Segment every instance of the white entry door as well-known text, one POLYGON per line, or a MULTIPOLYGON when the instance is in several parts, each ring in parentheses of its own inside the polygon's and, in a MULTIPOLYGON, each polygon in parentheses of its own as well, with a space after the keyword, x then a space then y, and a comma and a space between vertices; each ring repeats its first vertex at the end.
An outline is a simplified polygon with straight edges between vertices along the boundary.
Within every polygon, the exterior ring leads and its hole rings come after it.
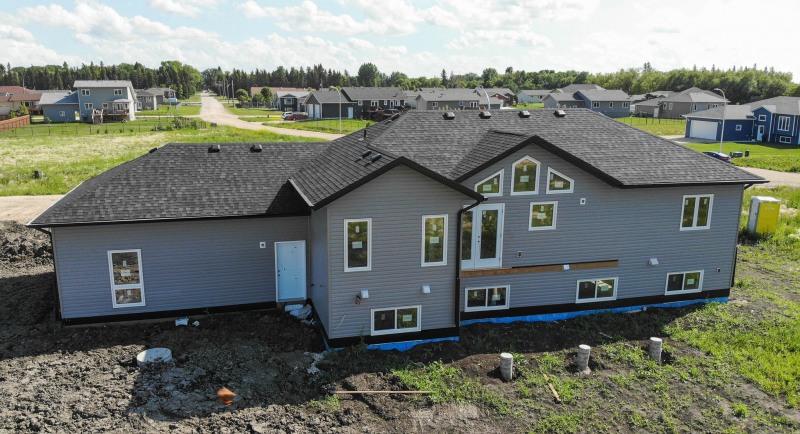
POLYGON ((276 282, 277 293, 276 297, 278 302, 298 300, 304 300, 307 298, 306 291, 306 264, 305 241, 275 242, 276 282))
POLYGON ((763 137, 765 129, 764 125, 759 125, 757 131, 757 141, 763 141, 763 137))
POLYGON ((501 257, 503 237, 503 204, 489 204, 478 206, 464 213, 462 219, 462 250, 461 255, 463 269, 500 267, 501 263, 501 257))
POLYGON ((353 119, 354 111, 353 107, 348 107, 347 110, 347 118, 349 119, 353 119))

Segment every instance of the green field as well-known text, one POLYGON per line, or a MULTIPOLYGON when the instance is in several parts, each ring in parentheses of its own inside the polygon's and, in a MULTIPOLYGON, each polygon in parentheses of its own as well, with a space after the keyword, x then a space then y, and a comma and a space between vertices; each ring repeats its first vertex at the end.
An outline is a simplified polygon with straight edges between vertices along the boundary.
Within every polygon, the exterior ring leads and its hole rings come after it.
MULTIPOLYGON (((793 145, 769 143, 745 143, 723 142, 723 152, 729 155, 735 151, 745 152, 746 150, 750 151, 750 157, 736 158, 733 159, 733 164, 744 167, 752 167, 787 172, 800 172, 800 147, 793 145)), ((686 146, 699 151, 719 151, 720 148, 719 143, 708 143, 704 144, 692 143, 686 146)))
POLYGON ((228 102, 230 100, 220 100, 220 101, 229 113, 233 114, 237 116, 266 116, 275 117, 276 119, 280 119, 282 114, 280 110, 269 108, 242 108, 228 102))
POLYGON ((208 124, 199 119, 187 118, 179 118, 164 116, 158 117, 143 118, 128 122, 109 122, 101 124, 73 123, 57 123, 49 124, 39 123, 28 126, 0 132, 0 138, 34 138, 38 137, 115 135, 133 135, 146 134, 172 128, 173 130, 179 125, 183 127, 195 127, 204 128, 208 124))
POLYGON ((200 112, 201 106, 199 103, 190 105, 182 104, 177 107, 173 107, 166 105, 160 105, 158 110, 143 110, 135 112, 137 116, 179 116, 198 115, 200 112))
POLYGON ((519 109, 537 109, 542 108, 544 107, 543 103, 526 103, 524 104, 518 104, 513 106, 514 108, 519 109))
POLYGON ((353 119, 341 119, 341 128, 339 119, 325 119, 327 120, 303 121, 285 121, 264 123, 264 125, 280 128, 294 129, 339 134, 348 134, 362 129, 375 123, 374 121, 359 120, 353 119))
POLYGON ((686 119, 665 119, 657 118, 635 117, 625 117, 623 118, 616 118, 616 120, 659 136, 683 136, 685 133, 686 123, 686 119))
MULTIPOLYGON (((242 130, 223 126, 198 130, 188 129, 139 133, 126 131, 130 124, 110 124, 109 133, 76 136, 76 134, 27 136, 23 137, 3 136, 0 148, 0 196, 64 194, 81 182, 124 162, 142 155, 151 149, 172 142, 206 143, 211 142, 236 142, 319 141, 314 139, 280 135, 265 131, 242 130), (39 180, 33 177, 33 170, 43 171, 45 176, 39 180), (126 130, 122 133, 111 128, 124 125, 126 130)), ((78 128, 85 128, 89 125, 80 124, 78 128)))

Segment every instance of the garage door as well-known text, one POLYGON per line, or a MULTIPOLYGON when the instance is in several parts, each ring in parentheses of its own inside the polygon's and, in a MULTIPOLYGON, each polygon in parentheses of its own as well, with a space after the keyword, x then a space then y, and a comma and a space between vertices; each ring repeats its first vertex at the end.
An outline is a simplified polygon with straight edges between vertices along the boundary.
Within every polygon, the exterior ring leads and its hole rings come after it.
POLYGON ((704 121, 692 120, 690 130, 690 138, 696 138, 712 140, 716 140, 718 126, 717 122, 713 121, 704 121))

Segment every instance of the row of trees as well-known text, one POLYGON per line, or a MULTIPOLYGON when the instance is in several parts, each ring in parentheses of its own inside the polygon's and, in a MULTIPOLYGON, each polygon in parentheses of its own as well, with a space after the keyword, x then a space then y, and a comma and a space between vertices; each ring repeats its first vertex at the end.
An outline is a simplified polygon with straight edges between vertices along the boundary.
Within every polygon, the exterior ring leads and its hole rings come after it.
POLYGON ((382 73, 372 62, 360 65, 356 75, 324 68, 322 64, 309 67, 278 67, 272 71, 257 69, 251 72, 237 69, 225 71, 218 67, 199 71, 193 67, 177 61, 163 61, 158 69, 147 68, 138 63, 107 66, 93 64, 71 67, 66 64, 24 67, 0 66, 0 85, 15 85, 38 89, 69 89, 76 79, 114 80, 131 80, 135 88, 170 87, 176 90, 180 98, 186 98, 202 88, 233 96, 237 89, 249 90, 253 86, 312 88, 327 88, 331 86, 392 86, 408 89, 427 87, 473 88, 479 85, 486 87, 506 87, 515 92, 522 89, 555 89, 574 83, 592 83, 611 89, 620 89, 630 94, 642 94, 658 90, 680 91, 693 86, 705 89, 721 88, 732 103, 743 103, 780 95, 800 96, 800 85, 792 83, 792 73, 778 72, 772 68, 736 67, 727 70, 699 68, 656 71, 648 62, 641 68, 622 69, 613 73, 592 74, 585 71, 564 71, 544 70, 529 72, 508 67, 502 74, 493 68, 486 68, 480 73, 454 74, 443 69, 438 77, 410 77, 401 72, 382 73))

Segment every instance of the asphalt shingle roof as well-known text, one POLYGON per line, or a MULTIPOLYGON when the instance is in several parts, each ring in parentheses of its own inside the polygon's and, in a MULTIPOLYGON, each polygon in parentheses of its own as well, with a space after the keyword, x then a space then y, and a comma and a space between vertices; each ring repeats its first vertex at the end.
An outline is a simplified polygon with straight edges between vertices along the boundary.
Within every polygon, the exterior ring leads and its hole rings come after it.
POLYGON ((405 94, 401 89, 394 87, 343 87, 342 90, 345 95, 352 101, 365 100, 405 100, 405 94))
POLYGON ((328 146, 328 142, 304 142, 300 143, 262 143, 262 152, 250 152, 251 143, 222 143, 220 153, 209 153, 208 148, 213 144, 170 144, 114 168, 83 183, 32 221, 32 226, 46 226, 127 221, 209 218, 289 214, 307 211, 307 207, 286 181, 299 166, 328 146))
POLYGON ((109 88, 113 87, 117 88, 126 87, 133 89, 132 81, 126 80, 76 80, 73 87, 78 88, 109 88))
MULTIPOLYGON (((754 107, 750 105, 725 105, 724 108, 725 112, 724 117, 727 120, 742 120, 753 119, 753 115, 752 111, 754 107)), ((716 119, 723 119, 723 106, 720 106, 710 109, 699 111, 684 115, 682 117, 689 118, 716 119)))
POLYGON ((576 93, 584 96, 587 100, 594 101, 627 101, 631 98, 628 94, 621 90, 581 90, 576 92, 576 93))
POLYGON ((779 96, 776 97, 749 103, 748 105, 754 110, 762 106, 769 106, 768 110, 774 113, 793 115, 800 115, 800 97, 779 96))
POLYGON ((320 103, 332 103, 353 104, 345 95, 340 93, 336 91, 324 90, 320 90, 312 92, 308 95, 309 99, 312 95, 315 100, 320 103))
POLYGON ((580 90, 603 90, 604 88, 598 85, 592 84, 571 84, 560 89, 561 92, 566 93, 572 93, 576 92, 580 90))
POLYGON ((51 92, 43 93, 39 101, 40 107, 41 105, 56 104, 78 104, 78 96, 76 92, 66 91, 60 91, 58 92, 51 92))

